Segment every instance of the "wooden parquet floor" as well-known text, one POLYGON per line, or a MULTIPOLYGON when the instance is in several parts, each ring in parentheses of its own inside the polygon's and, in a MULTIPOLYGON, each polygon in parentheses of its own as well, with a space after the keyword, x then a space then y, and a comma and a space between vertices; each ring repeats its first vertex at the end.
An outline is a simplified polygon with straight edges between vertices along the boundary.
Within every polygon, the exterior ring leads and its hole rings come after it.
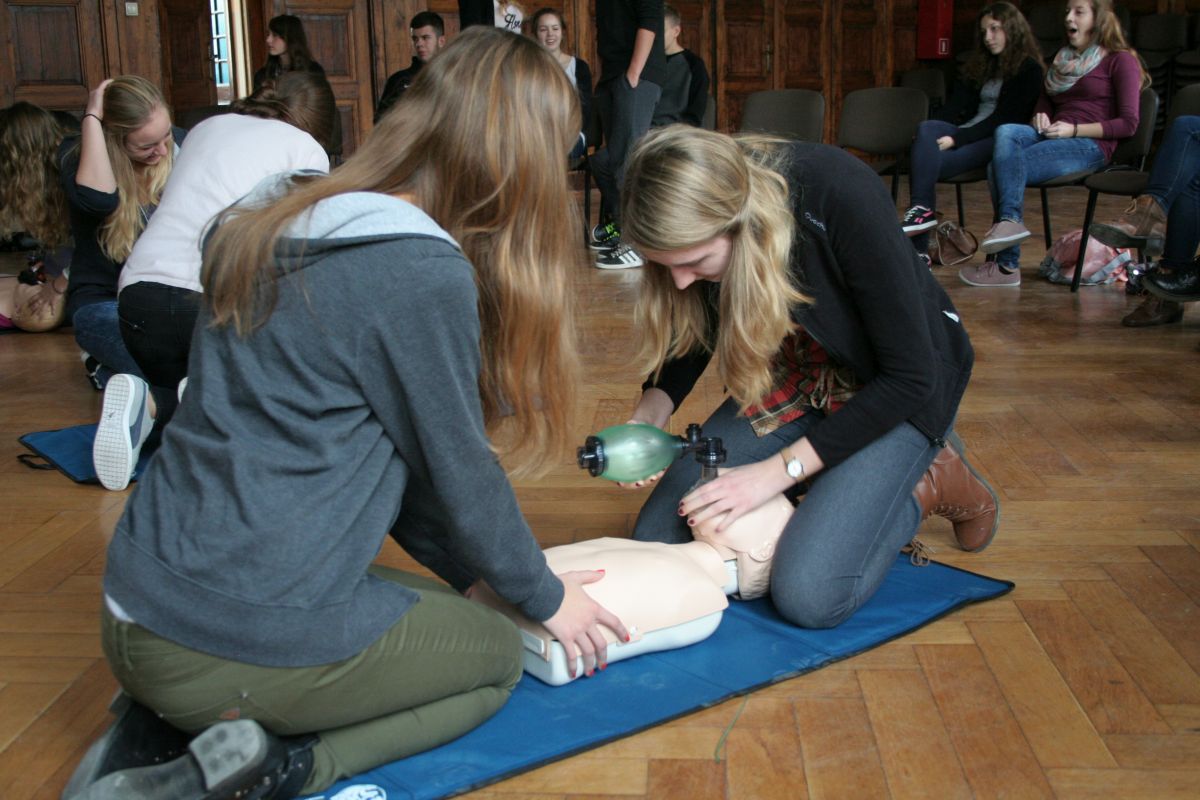
MULTIPOLYGON (((1200 310, 1190 309, 1182 324, 1135 331, 1117 323, 1137 302, 1118 287, 1085 288, 1077 295, 1033 277, 1043 249, 1037 235, 1025 254, 1021 289, 968 289, 947 269, 937 270, 974 338, 979 363, 957 424, 973 460, 998 489, 1003 501, 1002 531, 983 554, 962 554, 942 520, 931 521, 924 535, 944 562, 1016 582, 1013 594, 966 609, 863 655, 725 704, 475 792, 474 798, 847 798, 923 797, 1200 798, 1200 333, 1200 310)), ((19 465, 19 434, 95 420, 101 399, 85 382, 70 332, 0 336, 0 734, 0 799, 55 798, 89 742, 109 723, 105 707, 116 686, 99 651, 97 620, 105 545, 127 497, 19 465)), ((589 371, 579 396, 574 438, 625 419, 641 379, 627 369, 635 344, 629 316, 638 276, 637 272, 588 271, 581 284, 583 350, 589 371)), ((628 532, 641 496, 592 479, 565 462, 546 478, 518 486, 524 510, 546 545, 628 532)), ((679 425, 701 420, 718 402, 721 387, 709 376, 675 417, 679 425)), ((1084 193, 1069 189, 1051 195, 1058 232, 1079 226, 1084 193)), ((968 187, 969 227, 982 234, 991 216, 982 185, 968 187)), ((412 563, 390 542, 380 560, 403 567, 412 563)), ((1113 215, 1123 203, 1102 200, 1100 218, 1113 215)), ((1040 203, 1031 193, 1027 214, 1036 221, 1040 203)))

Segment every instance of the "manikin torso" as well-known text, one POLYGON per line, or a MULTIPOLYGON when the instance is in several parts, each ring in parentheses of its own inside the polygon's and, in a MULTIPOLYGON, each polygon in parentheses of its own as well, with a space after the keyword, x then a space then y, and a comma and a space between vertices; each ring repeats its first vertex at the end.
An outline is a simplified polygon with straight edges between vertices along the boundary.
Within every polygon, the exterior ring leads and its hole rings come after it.
MULTIPOLYGON (((673 545, 608 537, 549 548, 544 552, 551 570, 557 574, 578 570, 605 570, 605 578, 582 587, 593 599, 616 615, 630 632, 630 642, 618 642, 615 633, 602 627, 608 643, 609 664, 639 654, 684 646, 704 639, 716 629, 731 593, 748 600, 766 593, 770 567, 776 543, 794 508, 781 494, 764 505, 740 518, 723 533, 715 533, 716 520, 695 531, 695 541, 673 545)), ((469 596, 499 610, 516 623, 525 642, 525 670, 552 686, 570 682, 565 651, 541 624, 528 619, 495 595, 485 584, 477 584, 469 596)), ((583 672, 582 662, 577 663, 577 675, 583 672)))

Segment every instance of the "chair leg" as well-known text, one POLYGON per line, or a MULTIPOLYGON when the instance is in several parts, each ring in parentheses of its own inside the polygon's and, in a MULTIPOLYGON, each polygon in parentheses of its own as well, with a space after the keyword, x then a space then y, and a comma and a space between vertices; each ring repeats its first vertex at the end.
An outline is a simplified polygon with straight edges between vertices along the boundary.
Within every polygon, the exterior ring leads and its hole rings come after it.
POLYGON ((584 203, 584 242, 585 246, 590 243, 591 227, 591 178, 590 163, 585 163, 583 171, 584 203))
POLYGON ((1090 189, 1086 208, 1075 271, 1071 284, 1071 293, 1077 292, 1080 285, 1089 237, 1089 227, 1093 220, 1098 197, 1098 193, 1090 189))
POLYGON ((1052 245, 1052 234, 1047 190, 1043 187, 1040 191, 1043 219, 1045 242, 1046 249, 1049 249, 1052 245))
POLYGON ((962 184, 955 184, 958 218, 960 228, 965 228, 965 214, 962 184))

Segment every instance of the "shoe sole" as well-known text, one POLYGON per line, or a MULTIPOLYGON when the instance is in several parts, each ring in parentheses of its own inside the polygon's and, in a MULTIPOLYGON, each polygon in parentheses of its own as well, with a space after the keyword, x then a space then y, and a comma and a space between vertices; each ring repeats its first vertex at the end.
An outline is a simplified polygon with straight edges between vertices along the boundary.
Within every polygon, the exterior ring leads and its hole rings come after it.
POLYGON ((912 237, 918 234, 929 230, 936 227, 937 223, 936 219, 928 222, 919 224, 914 226, 902 226, 902 230, 907 236, 912 237))
POLYGON ((606 251, 614 249, 619 246, 619 242, 615 243, 610 242, 590 241, 588 245, 589 248, 594 251, 606 251))
POLYGON ((78 800, 159 800, 170 797, 174 800, 212 800, 237 796, 252 783, 268 756, 270 743, 263 729, 251 719, 217 723, 201 734, 188 745, 189 754, 165 764, 121 771, 106 776, 88 788, 78 800))
POLYGON ((133 416, 136 412, 131 401, 134 391, 132 381, 128 376, 117 375, 110 379, 105 389, 100 422, 97 429, 93 447, 93 464, 98 478, 103 487, 114 492, 124 490, 130 482, 135 464, 133 460, 136 456, 129 432, 133 416))
POLYGON ((1147 257, 1156 258, 1162 254, 1165 243, 1163 238, 1134 237, 1119 229, 1102 224, 1092 224, 1088 229, 1089 237, 1111 247, 1137 250, 1147 257))
POLYGON ((951 431, 947 438, 952 447, 956 450, 959 457, 972 476, 982 484, 992 498, 994 507, 996 511, 991 531, 980 546, 972 549, 963 548, 965 552, 977 553, 987 548, 994 538, 999 528, 1001 512, 1001 505, 997 494, 990 484, 973 466, 966 456, 966 447, 955 431, 951 431))
POLYGON ((637 268, 643 266, 645 261, 637 263, 621 264, 602 264, 597 262, 595 266, 599 269, 606 270, 621 270, 637 268))
POLYGON ((991 255, 1002 251, 1032 236, 1031 232, 1026 231, 1025 233, 997 239, 987 240, 981 243, 980 249, 985 254, 991 255))

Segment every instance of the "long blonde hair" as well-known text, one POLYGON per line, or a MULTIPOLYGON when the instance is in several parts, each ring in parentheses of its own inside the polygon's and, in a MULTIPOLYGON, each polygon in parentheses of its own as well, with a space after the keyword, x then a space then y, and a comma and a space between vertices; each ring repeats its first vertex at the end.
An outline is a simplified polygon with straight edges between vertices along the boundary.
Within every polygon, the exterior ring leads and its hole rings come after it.
POLYGON ((643 336, 639 359, 645 371, 657 373, 666 359, 702 350, 716 352, 722 381, 743 410, 761 400, 773 387, 772 364, 784 339, 796 328, 790 314, 796 305, 810 301, 793 282, 790 260, 796 229, 787 182, 780 173, 786 160, 785 141, 761 136, 744 136, 735 138, 682 124, 654 130, 643 138, 629 158, 622 195, 622 237, 633 246, 652 251, 670 251, 692 247, 723 235, 731 236, 732 250, 729 264, 721 280, 717 334, 714 342, 705 285, 698 281, 679 291, 667 269, 652 267, 644 272, 636 310, 637 328, 643 336))
POLYGON ((65 196, 60 186, 57 153, 64 131, 52 113, 38 106, 25 102, 17 102, 3 112, 0 122, 0 207, 11 222, 27 231, 46 247, 52 249, 66 240, 68 232, 65 196))
POLYGON ((513 456, 516 472, 528 474, 552 459, 565 440, 576 371, 572 277, 586 266, 577 237, 581 222, 567 183, 566 156, 578 132, 580 113, 575 91, 554 59, 537 42, 494 28, 475 25, 462 33, 422 70, 405 96, 403 113, 386 114, 354 156, 332 174, 299 184, 291 193, 267 207, 228 212, 205 253, 202 280, 215 325, 231 325, 242 335, 250 335, 270 314, 276 298, 274 245, 288 223, 320 200, 353 190, 407 195, 458 241, 474 269, 479 296, 482 366, 479 382, 485 422, 493 433, 503 414, 512 413, 510 436, 497 449, 513 456))
POLYGON ((124 147, 127 136, 146 124, 157 107, 170 112, 159 89, 147 80, 138 76, 126 75, 115 78, 105 91, 103 128, 107 153, 116 182, 119 199, 118 208, 107 219, 99 231, 99 241, 104 253, 115 262, 124 262, 147 222, 141 207, 158 203, 173 165, 174 147, 168 147, 166 155, 155 164, 136 169, 124 147))

